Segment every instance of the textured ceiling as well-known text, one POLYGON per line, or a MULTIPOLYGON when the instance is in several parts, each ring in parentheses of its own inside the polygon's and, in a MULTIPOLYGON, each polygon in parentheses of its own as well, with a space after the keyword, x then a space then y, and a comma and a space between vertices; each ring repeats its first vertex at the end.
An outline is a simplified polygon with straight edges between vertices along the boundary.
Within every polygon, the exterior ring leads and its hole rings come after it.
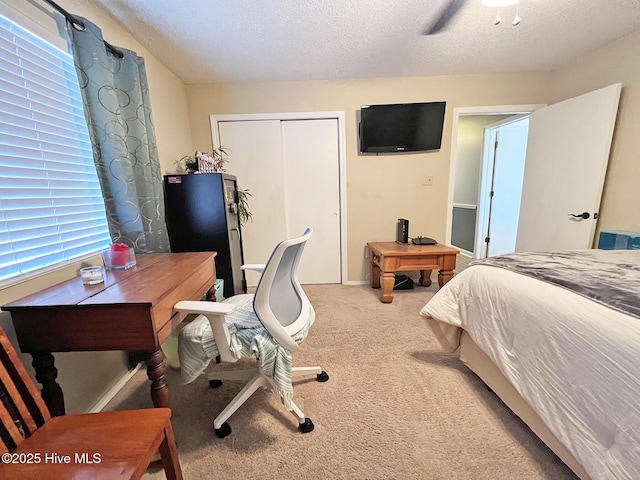
POLYGON ((166 66, 187 83, 332 79, 419 76, 552 70, 580 55, 612 41, 640 28, 640 0, 520 0, 519 12, 522 22, 517 26, 511 26, 516 7, 501 8, 502 24, 493 26, 496 9, 480 5, 480 0, 468 0, 442 33, 427 36, 420 33, 448 0, 91 0, 104 9, 166 66))

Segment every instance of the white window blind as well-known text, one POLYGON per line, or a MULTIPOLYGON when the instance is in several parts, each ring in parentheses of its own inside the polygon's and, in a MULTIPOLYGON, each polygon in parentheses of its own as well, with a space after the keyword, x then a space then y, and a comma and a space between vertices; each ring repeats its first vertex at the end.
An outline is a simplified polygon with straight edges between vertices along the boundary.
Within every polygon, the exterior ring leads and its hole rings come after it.
POLYGON ((0 283, 85 256, 107 247, 110 241, 102 195, 95 168, 73 58, 0 15, 0 283))

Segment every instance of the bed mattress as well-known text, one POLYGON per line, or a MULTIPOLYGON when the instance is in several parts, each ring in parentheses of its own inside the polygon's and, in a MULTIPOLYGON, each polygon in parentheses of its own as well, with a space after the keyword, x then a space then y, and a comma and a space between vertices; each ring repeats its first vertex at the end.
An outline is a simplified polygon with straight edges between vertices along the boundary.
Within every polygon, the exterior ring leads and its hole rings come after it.
POLYGON ((430 325, 445 350, 452 351, 458 347, 460 329, 464 329, 495 364, 556 437, 575 457, 593 479, 640 479, 640 411, 638 404, 640 393, 640 320, 557 286, 500 268, 475 264, 457 275, 440 290, 421 311, 422 315, 435 319, 430 325))

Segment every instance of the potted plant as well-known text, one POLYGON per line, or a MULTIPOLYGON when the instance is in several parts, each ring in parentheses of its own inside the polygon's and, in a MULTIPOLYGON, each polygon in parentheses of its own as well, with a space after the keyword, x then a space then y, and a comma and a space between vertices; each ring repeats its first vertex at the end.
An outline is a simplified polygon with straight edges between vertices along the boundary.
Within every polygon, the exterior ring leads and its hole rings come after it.
POLYGON ((211 154, 205 152, 197 151, 192 155, 185 156, 173 163, 177 166, 178 173, 186 173, 190 174, 198 172, 203 173, 222 173, 227 172, 223 165, 227 160, 227 150, 223 147, 217 147, 219 148, 214 148, 211 154))
POLYGON ((247 221, 252 219, 252 213, 249 211, 248 198, 252 196, 249 189, 245 190, 238 188, 237 193, 237 199, 238 209, 240 224, 242 225, 246 224, 247 221))

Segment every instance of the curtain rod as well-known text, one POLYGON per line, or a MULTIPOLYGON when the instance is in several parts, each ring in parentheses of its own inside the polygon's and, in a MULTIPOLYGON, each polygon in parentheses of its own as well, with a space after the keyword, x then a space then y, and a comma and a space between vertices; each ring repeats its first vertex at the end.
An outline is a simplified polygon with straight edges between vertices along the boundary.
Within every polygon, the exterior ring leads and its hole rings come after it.
MULTIPOLYGON (((52 0, 42 0, 49 5, 57 11, 64 16, 68 23, 74 28, 80 31, 86 30, 85 24, 80 20, 75 17, 57 4, 52 0)), ((120 59, 124 58, 124 54, 119 50, 114 47, 106 41, 103 40, 105 47, 115 56, 120 59)))

